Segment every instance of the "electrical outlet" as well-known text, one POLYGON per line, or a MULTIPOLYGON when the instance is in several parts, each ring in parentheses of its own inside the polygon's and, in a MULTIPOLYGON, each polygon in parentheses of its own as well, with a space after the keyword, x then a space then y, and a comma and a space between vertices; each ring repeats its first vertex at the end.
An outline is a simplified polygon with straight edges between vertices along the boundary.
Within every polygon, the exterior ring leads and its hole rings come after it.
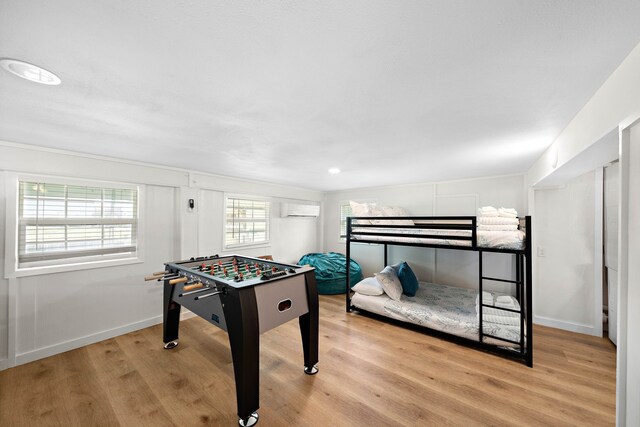
POLYGON ((545 257, 546 255, 545 249, 541 247, 538 247, 537 250, 537 256, 540 257, 545 257))

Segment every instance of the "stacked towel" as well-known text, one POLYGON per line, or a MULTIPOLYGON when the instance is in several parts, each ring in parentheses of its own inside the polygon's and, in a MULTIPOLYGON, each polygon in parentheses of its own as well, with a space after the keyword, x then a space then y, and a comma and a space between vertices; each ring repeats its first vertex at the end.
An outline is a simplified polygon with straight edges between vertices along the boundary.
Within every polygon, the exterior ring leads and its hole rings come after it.
POLYGON ((518 215, 516 210, 511 208, 506 208, 502 207, 498 209, 498 216, 508 218, 517 218, 518 215))
POLYGON ((518 230, 518 226, 516 225, 479 225, 477 230, 490 231, 516 231, 518 230))
POLYGON ((497 217, 498 215, 498 211, 495 207, 491 206, 486 206, 478 209, 478 216, 483 217, 497 217))
POLYGON ((510 309, 515 310, 519 310, 519 306, 518 302, 514 297, 510 296, 498 296, 495 300, 495 306, 498 307, 510 309))
POLYGON ((520 221, 516 218, 494 217, 487 217, 481 216, 477 218, 477 223, 481 225, 518 225, 520 221))
POLYGON ((506 208, 502 208, 497 209, 491 206, 488 206, 477 209, 479 214, 477 220, 478 226, 478 230, 489 231, 514 231, 518 230, 519 221, 517 217, 517 211, 514 209, 506 208))
MULTIPOLYGON (((495 305, 496 308, 486 307, 482 307, 483 322, 487 322, 515 326, 520 326, 520 314, 503 310, 499 308, 506 308, 518 311, 521 309, 517 299, 511 296, 498 296, 494 299, 492 295, 488 292, 483 291, 483 304, 495 305)), ((479 318, 478 297, 476 300, 476 311, 479 318)))
POLYGON ((501 324, 513 326, 520 326, 520 316, 516 313, 502 311, 494 308, 489 308, 483 307, 483 322, 488 322, 497 324, 501 324))
MULTIPOLYGON (((486 305, 494 305, 494 300, 492 294, 488 292, 484 291, 482 293, 482 303, 486 305)), ((478 302, 479 298, 477 295, 476 302, 476 310, 478 307, 478 302)))
POLYGON ((512 208, 506 208, 502 207, 498 209, 492 206, 485 206, 478 209, 478 216, 483 217, 496 217, 513 218, 517 218, 518 215, 516 210, 512 208))

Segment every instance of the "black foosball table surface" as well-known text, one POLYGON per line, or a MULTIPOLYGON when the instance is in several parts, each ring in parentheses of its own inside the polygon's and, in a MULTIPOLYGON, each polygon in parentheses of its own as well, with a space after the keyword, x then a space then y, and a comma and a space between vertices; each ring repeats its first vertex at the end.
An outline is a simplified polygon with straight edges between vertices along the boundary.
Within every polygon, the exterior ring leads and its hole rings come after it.
POLYGON ((290 264, 285 264, 268 260, 238 255, 230 255, 221 257, 212 256, 212 257, 195 258, 185 261, 170 262, 166 264, 168 268, 192 280, 199 280, 205 284, 214 282, 218 282, 236 288, 259 285, 272 280, 301 273, 309 268, 290 264))

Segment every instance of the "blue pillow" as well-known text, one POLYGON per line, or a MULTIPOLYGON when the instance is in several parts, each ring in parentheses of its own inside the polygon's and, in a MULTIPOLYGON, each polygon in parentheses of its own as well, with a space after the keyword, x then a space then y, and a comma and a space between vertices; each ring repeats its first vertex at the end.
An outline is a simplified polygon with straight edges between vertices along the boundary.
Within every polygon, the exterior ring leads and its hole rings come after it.
POLYGON ((419 286, 418 280, 414 273, 406 262, 402 262, 399 267, 397 275, 402 285, 404 295, 411 296, 411 297, 415 296, 419 286))

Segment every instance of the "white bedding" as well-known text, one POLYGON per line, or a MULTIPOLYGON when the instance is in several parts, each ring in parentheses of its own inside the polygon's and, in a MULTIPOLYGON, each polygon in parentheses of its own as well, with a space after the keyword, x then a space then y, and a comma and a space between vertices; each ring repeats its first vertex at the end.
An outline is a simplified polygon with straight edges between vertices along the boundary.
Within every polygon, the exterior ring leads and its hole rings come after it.
MULTIPOLYGON (((394 301, 385 294, 377 296, 368 296, 355 293, 352 298, 352 305, 367 311, 398 320, 428 327, 432 329, 478 341, 479 324, 476 306, 477 290, 454 287, 424 282, 420 282, 420 286, 415 297, 402 296, 400 301, 394 301)), ((514 325, 490 322, 491 317, 483 313, 483 332, 489 334, 515 341, 520 341, 519 315, 514 313, 509 314, 518 318, 514 325)), ((503 341, 485 338, 485 342, 508 347, 520 347, 503 341)), ((491 292, 494 299, 501 294, 491 292)))
MULTIPOLYGON (((426 238, 410 236, 380 236, 384 234, 431 235, 453 236, 460 237, 471 237, 473 233, 469 230, 449 230, 429 229, 407 228, 370 228, 354 227, 353 232, 361 232, 376 233, 376 236, 364 235, 352 235, 352 241, 362 240, 396 242, 426 244, 437 244, 451 246, 471 246, 471 240, 466 240, 431 238, 426 238)), ((524 233, 519 230, 500 231, 488 230, 477 230, 478 247, 483 247, 520 250, 524 248, 524 233)))

